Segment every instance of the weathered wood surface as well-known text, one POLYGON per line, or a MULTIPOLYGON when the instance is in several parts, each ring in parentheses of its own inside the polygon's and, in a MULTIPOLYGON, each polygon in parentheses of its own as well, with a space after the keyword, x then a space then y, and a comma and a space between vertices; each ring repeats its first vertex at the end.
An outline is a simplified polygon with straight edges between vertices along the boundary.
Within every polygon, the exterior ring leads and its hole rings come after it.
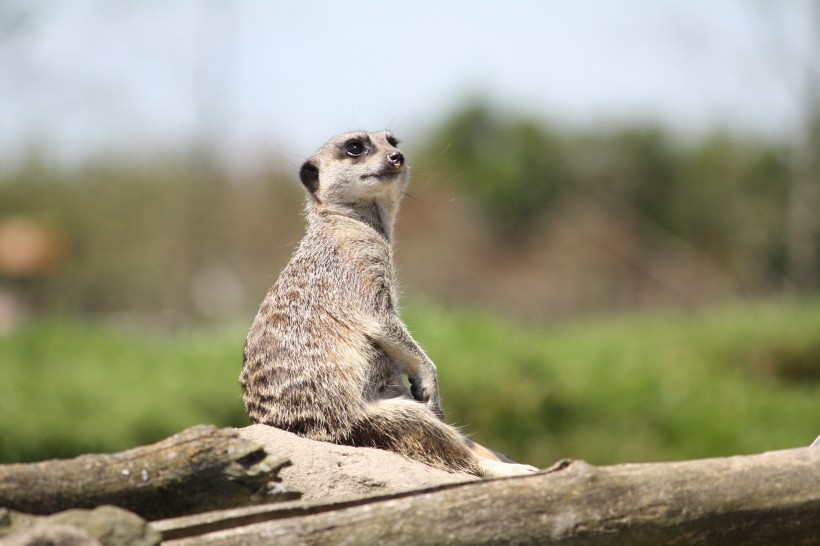
POLYGON ((283 488, 276 477, 280 469, 289 464, 288 459, 268 455, 262 447, 241 437, 232 429, 217 429, 211 426, 196 426, 155 444, 118 453, 85 455, 72 459, 23 464, 0 465, 0 507, 32 514, 49 514, 73 508, 91 508, 108 504, 128 509, 148 519, 164 518, 212 510, 299 498, 297 494, 283 488))
POLYGON ((803 448, 757 455, 671 463, 617 465, 597 468, 576 460, 532 476, 447 485, 432 489, 328 503, 300 501, 213 513, 152 523, 169 545, 341 544, 453 544, 668 545, 785 544, 801 546, 820 545, 820 448, 803 448))
POLYGON ((279 476, 286 487, 299 491, 303 500, 325 500, 331 497, 357 497, 365 495, 379 495, 421 489, 450 483, 479 480, 474 476, 463 473, 448 472, 401 456, 396 453, 379 449, 339 445, 303 438, 289 432, 265 425, 257 424, 236 430, 240 436, 262 446, 268 451, 288 458, 294 464, 282 470, 279 476))

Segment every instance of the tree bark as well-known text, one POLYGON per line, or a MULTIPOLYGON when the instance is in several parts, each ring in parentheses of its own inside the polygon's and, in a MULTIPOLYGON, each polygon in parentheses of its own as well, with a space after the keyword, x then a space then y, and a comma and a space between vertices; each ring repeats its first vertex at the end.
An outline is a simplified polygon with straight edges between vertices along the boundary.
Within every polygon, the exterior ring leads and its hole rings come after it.
POLYGON ((128 509, 148 519, 165 518, 211 510, 297 498, 299 494, 284 489, 278 482, 278 471, 291 463, 285 458, 270 456, 257 444, 243 439, 232 429, 217 429, 211 426, 196 426, 153 445, 140 447, 119 453, 85 455, 72 459, 23 464, 0 465, 0 507, 32 514, 49 514, 73 508, 91 508, 108 504, 128 509))
POLYGON ((820 448, 804 448, 758 455, 671 463, 621 465, 597 468, 583 462, 565 462, 541 473, 531 476, 448 485, 424 490, 328 503, 304 501, 219 512, 152 523, 170 545, 331 544, 463 544, 657 545, 670 544, 705 545, 743 544, 748 545, 779 544, 803 546, 820 544, 820 448))

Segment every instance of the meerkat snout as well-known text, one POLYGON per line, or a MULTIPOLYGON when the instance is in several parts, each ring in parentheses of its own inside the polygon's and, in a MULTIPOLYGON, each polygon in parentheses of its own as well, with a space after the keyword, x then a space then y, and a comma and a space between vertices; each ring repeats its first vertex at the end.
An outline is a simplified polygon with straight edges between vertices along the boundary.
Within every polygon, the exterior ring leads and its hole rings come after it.
POLYGON ((399 168, 403 167, 404 161, 404 157, 402 153, 398 151, 388 154, 388 160, 394 167, 399 168))

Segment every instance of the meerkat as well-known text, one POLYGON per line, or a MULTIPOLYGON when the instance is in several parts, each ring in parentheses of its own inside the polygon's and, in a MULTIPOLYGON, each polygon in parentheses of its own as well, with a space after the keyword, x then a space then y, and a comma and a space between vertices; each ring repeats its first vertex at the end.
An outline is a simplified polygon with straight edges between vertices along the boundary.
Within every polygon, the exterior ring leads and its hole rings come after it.
POLYGON ((475 443, 443 421, 436 367, 412 336, 398 315, 392 251, 394 221, 411 172, 396 138, 388 132, 350 132, 333 137, 302 165, 299 174, 307 194, 307 231, 293 255, 262 302, 246 338, 240 379, 245 407, 252 422, 266 424, 316 440, 386 449, 439 468, 470 473, 482 477, 497 477, 532 473, 538 469, 516 463, 475 443))

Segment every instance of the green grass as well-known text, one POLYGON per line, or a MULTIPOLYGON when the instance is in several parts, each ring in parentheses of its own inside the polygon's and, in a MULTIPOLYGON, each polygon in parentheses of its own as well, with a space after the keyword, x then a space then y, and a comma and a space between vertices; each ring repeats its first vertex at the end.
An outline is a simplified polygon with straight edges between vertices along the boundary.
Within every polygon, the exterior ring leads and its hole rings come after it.
MULTIPOLYGON (((411 330, 438 366, 447 419, 462 427, 478 441, 528 463, 545 466, 562 457, 582 458, 596 464, 679 459, 749 453, 808 445, 820 431, 820 300, 798 303, 779 302, 718 308, 705 313, 668 313, 592 318, 557 326, 522 326, 480 313, 446 310, 428 303, 411 304, 404 313, 411 330)), ((235 427, 246 424, 237 383, 245 325, 166 333, 117 329, 97 322, 35 321, 0 337, 0 462, 25 461, 97 451, 117 450, 153 441, 199 422, 235 427)))
POLYGON ((724 307, 705 313, 666 313, 591 319, 551 328, 519 327, 485 316, 446 312, 427 307, 410 309, 406 319, 439 368, 446 413, 476 439, 521 460, 543 466, 563 457, 582 458, 596 464, 694 458, 749 453, 807 445, 820 433, 820 301, 800 304, 772 303, 763 305, 724 307))
POLYGON ((248 423, 243 410, 238 382, 244 333, 240 328, 189 331, 182 333, 136 332, 93 323, 45 321, 31 323, 0 339, 0 462, 24 461, 76 455, 83 452, 119 450, 160 439, 198 422, 240 426, 248 423))

